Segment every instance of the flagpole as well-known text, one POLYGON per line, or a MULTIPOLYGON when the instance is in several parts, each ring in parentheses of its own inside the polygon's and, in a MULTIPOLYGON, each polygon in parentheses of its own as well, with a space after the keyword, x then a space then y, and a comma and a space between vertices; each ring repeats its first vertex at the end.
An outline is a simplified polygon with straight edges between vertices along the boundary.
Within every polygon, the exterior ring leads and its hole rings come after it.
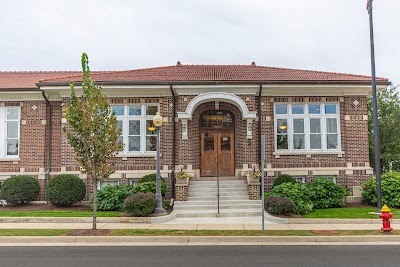
POLYGON ((371 59, 372 84, 372 92, 373 112, 374 140, 375 170, 376 182, 377 200, 377 204, 378 212, 380 212, 382 205, 381 179, 380 151, 379 132, 378 117, 378 113, 376 85, 375 59, 374 47, 373 24, 373 11, 372 0, 368 0, 368 4, 367 7, 369 14, 370 37, 371 59))

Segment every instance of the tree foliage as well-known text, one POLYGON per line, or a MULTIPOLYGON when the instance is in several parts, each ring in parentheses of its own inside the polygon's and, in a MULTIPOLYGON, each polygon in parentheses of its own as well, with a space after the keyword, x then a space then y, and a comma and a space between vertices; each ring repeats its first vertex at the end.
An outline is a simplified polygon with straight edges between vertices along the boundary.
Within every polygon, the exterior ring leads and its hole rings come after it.
MULTIPOLYGON (((390 86, 377 94, 379 128, 380 150, 380 155, 381 171, 384 172, 392 170, 400 171, 400 97, 396 86, 390 86)), ((368 113, 369 117, 368 122, 369 139, 370 161, 372 167, 375 168, 374 141, 373 118, 372 101, 372 97, 370 97, 368 103, 368 113)))
POLYGON ((96 229, 96 199, 97 183, 108 178, 114 171, 114 167, 110 160, 112 158, 123 149, 123 144, 117 140, 122 131, 117 129, 117 120, 110 108, 107 97, 102 93, 102 89, 91 80, 91 74, 88 63, 88 57, 86 53, 83 53, 81 62, 83 75, 82 84, 82 95, 78 97, 73 82, 70 83, 71 93, 70 100, 66 107, 64 115, 68 122, 68 124, 63 130, 67 137, 69 143, 75 151, 77 161, 81 166, 82 173, 87 174, 91 181, 94 194, 93 221, 93 229, 96 229))

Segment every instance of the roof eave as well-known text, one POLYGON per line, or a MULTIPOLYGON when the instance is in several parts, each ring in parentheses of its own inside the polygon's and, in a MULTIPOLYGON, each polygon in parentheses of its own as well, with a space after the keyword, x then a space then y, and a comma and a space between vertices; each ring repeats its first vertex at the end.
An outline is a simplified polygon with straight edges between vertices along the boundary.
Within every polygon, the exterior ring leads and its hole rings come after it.
MULTIPOLYGON (((101 86, 104 85, 186 85, 190 84, 201 85, 241 84, 255 84, 259 85, 276 84, 308 84, 312 85, 321 84, 340 84, 363 85, 370 85, 372 81, 95 81, 97 85, 101 86)), ((35 84, 39 87, 46 86, 68 86, 70 82, 39 82, 35 84)), ((386 86, 392 84, 387 80, 383 81, 377 81, 377 85, 381 85, 386 86)), ((75 82, 75 84, 79 86, 83 82, 75 82)))

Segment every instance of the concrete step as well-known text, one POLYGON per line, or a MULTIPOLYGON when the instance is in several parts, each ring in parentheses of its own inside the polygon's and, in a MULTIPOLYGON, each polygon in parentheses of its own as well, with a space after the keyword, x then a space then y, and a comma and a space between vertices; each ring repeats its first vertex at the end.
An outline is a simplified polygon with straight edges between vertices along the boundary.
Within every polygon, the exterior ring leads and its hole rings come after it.
MULTIPOLYGON (((174 210, 176 211, 187 210, 215 210, 219 207, 218 206, 217 204, 214 204, 210 205, 199 205, 193 206, 195 205, 181 206, 174 206, 174 210)), ((242 209, 247 209, 245 210, 252 209, 258 209, 258 207, 261 211, 261 204, 240 204, 234 205, 230 204, 226 205, 221 205, 220 203, 220 210, 226 210, 233 209, 231 210, 242 209)))
MULTIPOLYGON (((219 181, 220 185, 226 184, 224 185, 233 184, 246 184, 246 180, 235 180, 231 181, 219 181)), ((195 181, 191 180, 189 183, 190 185, 193 184, 200 184, 204 185, 209 184, 216 184, 219 182, 215 181, 195 181)))
MULTIPOLYGON (((235 189, 229 188, 230 189, 225 188, 221 188, 220 187, 219 192, 228 192, 233 194, 240 193, 248 193, 247 188, 233 188, 235 189)), ((202 193, 213 192, 217 193, 218 191, 218 189, 217 188, 207 189, 206 188, 198 189, 189 188, 188 193, 202 193)))
MULTIPOLYGON (((187 197, 187 201, 217 201, 217 196, 207 196, 201 195, 203 196, 189 196, 187 197)), ((245 196, 220 196, 220 200, 249 200, 249 196, 247 195, 245 196)))
MULTIPOLYGON (((195 185, 190 184, 189 187, 189 189, 214 189, 218 188, 217 184, 213 185, 214 184, 208 185, 203 185, 193 184, 195 185)), ((219 188, 228 189, 245 188, 247 188, 247 186, 246 184, 242 185, 241 184, 239 185, 233 184, 231 185, 220 185, 219 188)))
MULTIPOLYGON (((175 201, 174 203, 174 207, 179 206, 207 205, 211 205, 216 204, 216 201, 212 200, 213 201, 204 201, 198 200, 200 201, 175 201)), ((226 205, 233 204, 231 205, 246 204, 256 204, 261 205, 261 200, 220 200, 220 204, 222 205, 226 205)))
MULTIPOLYGON (((245 217, 256 216, 260 216, 263 214, 262 213, 261 209, 220 209, 220 217, 245 217)), ((198 210, 194 211, 177 211, 176 216, 178 218, 187 218, 206 217, 217 217, 217 210, 213 211, 207 210, 198 210)))
MULTIPOLYGON (((229 177, 219 177, 219 180, 222 181, 241 181, 246 180, 246 177, 236 177, 233 176, 229 177)), ((196 178, 195 182, 196 181, 217 181, 218 177, 199 177, 201 178, 196 178)))
MULTIPOLYGON (((192 192, 188 193, 188 197, 200 197, 205 196, 203 197, 217 196, 217 192, 199 192, 195 191, 197 192, 192 192)), ((221 192, 219 193, 220 197, 225 196, 248 196, 247 190, 243 192, 233 192, 235 193, 229 192, 221 192)))

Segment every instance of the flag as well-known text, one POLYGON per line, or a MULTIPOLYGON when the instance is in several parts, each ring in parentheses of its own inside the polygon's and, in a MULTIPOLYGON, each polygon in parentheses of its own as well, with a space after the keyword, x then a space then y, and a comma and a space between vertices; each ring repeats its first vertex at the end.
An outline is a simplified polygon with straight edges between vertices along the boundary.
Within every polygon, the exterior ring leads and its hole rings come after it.
POLYGON ((372 1, 374 0, 367 0, 367 4, 366 7, 368 14, 371 12, 372 8, 372 1))

